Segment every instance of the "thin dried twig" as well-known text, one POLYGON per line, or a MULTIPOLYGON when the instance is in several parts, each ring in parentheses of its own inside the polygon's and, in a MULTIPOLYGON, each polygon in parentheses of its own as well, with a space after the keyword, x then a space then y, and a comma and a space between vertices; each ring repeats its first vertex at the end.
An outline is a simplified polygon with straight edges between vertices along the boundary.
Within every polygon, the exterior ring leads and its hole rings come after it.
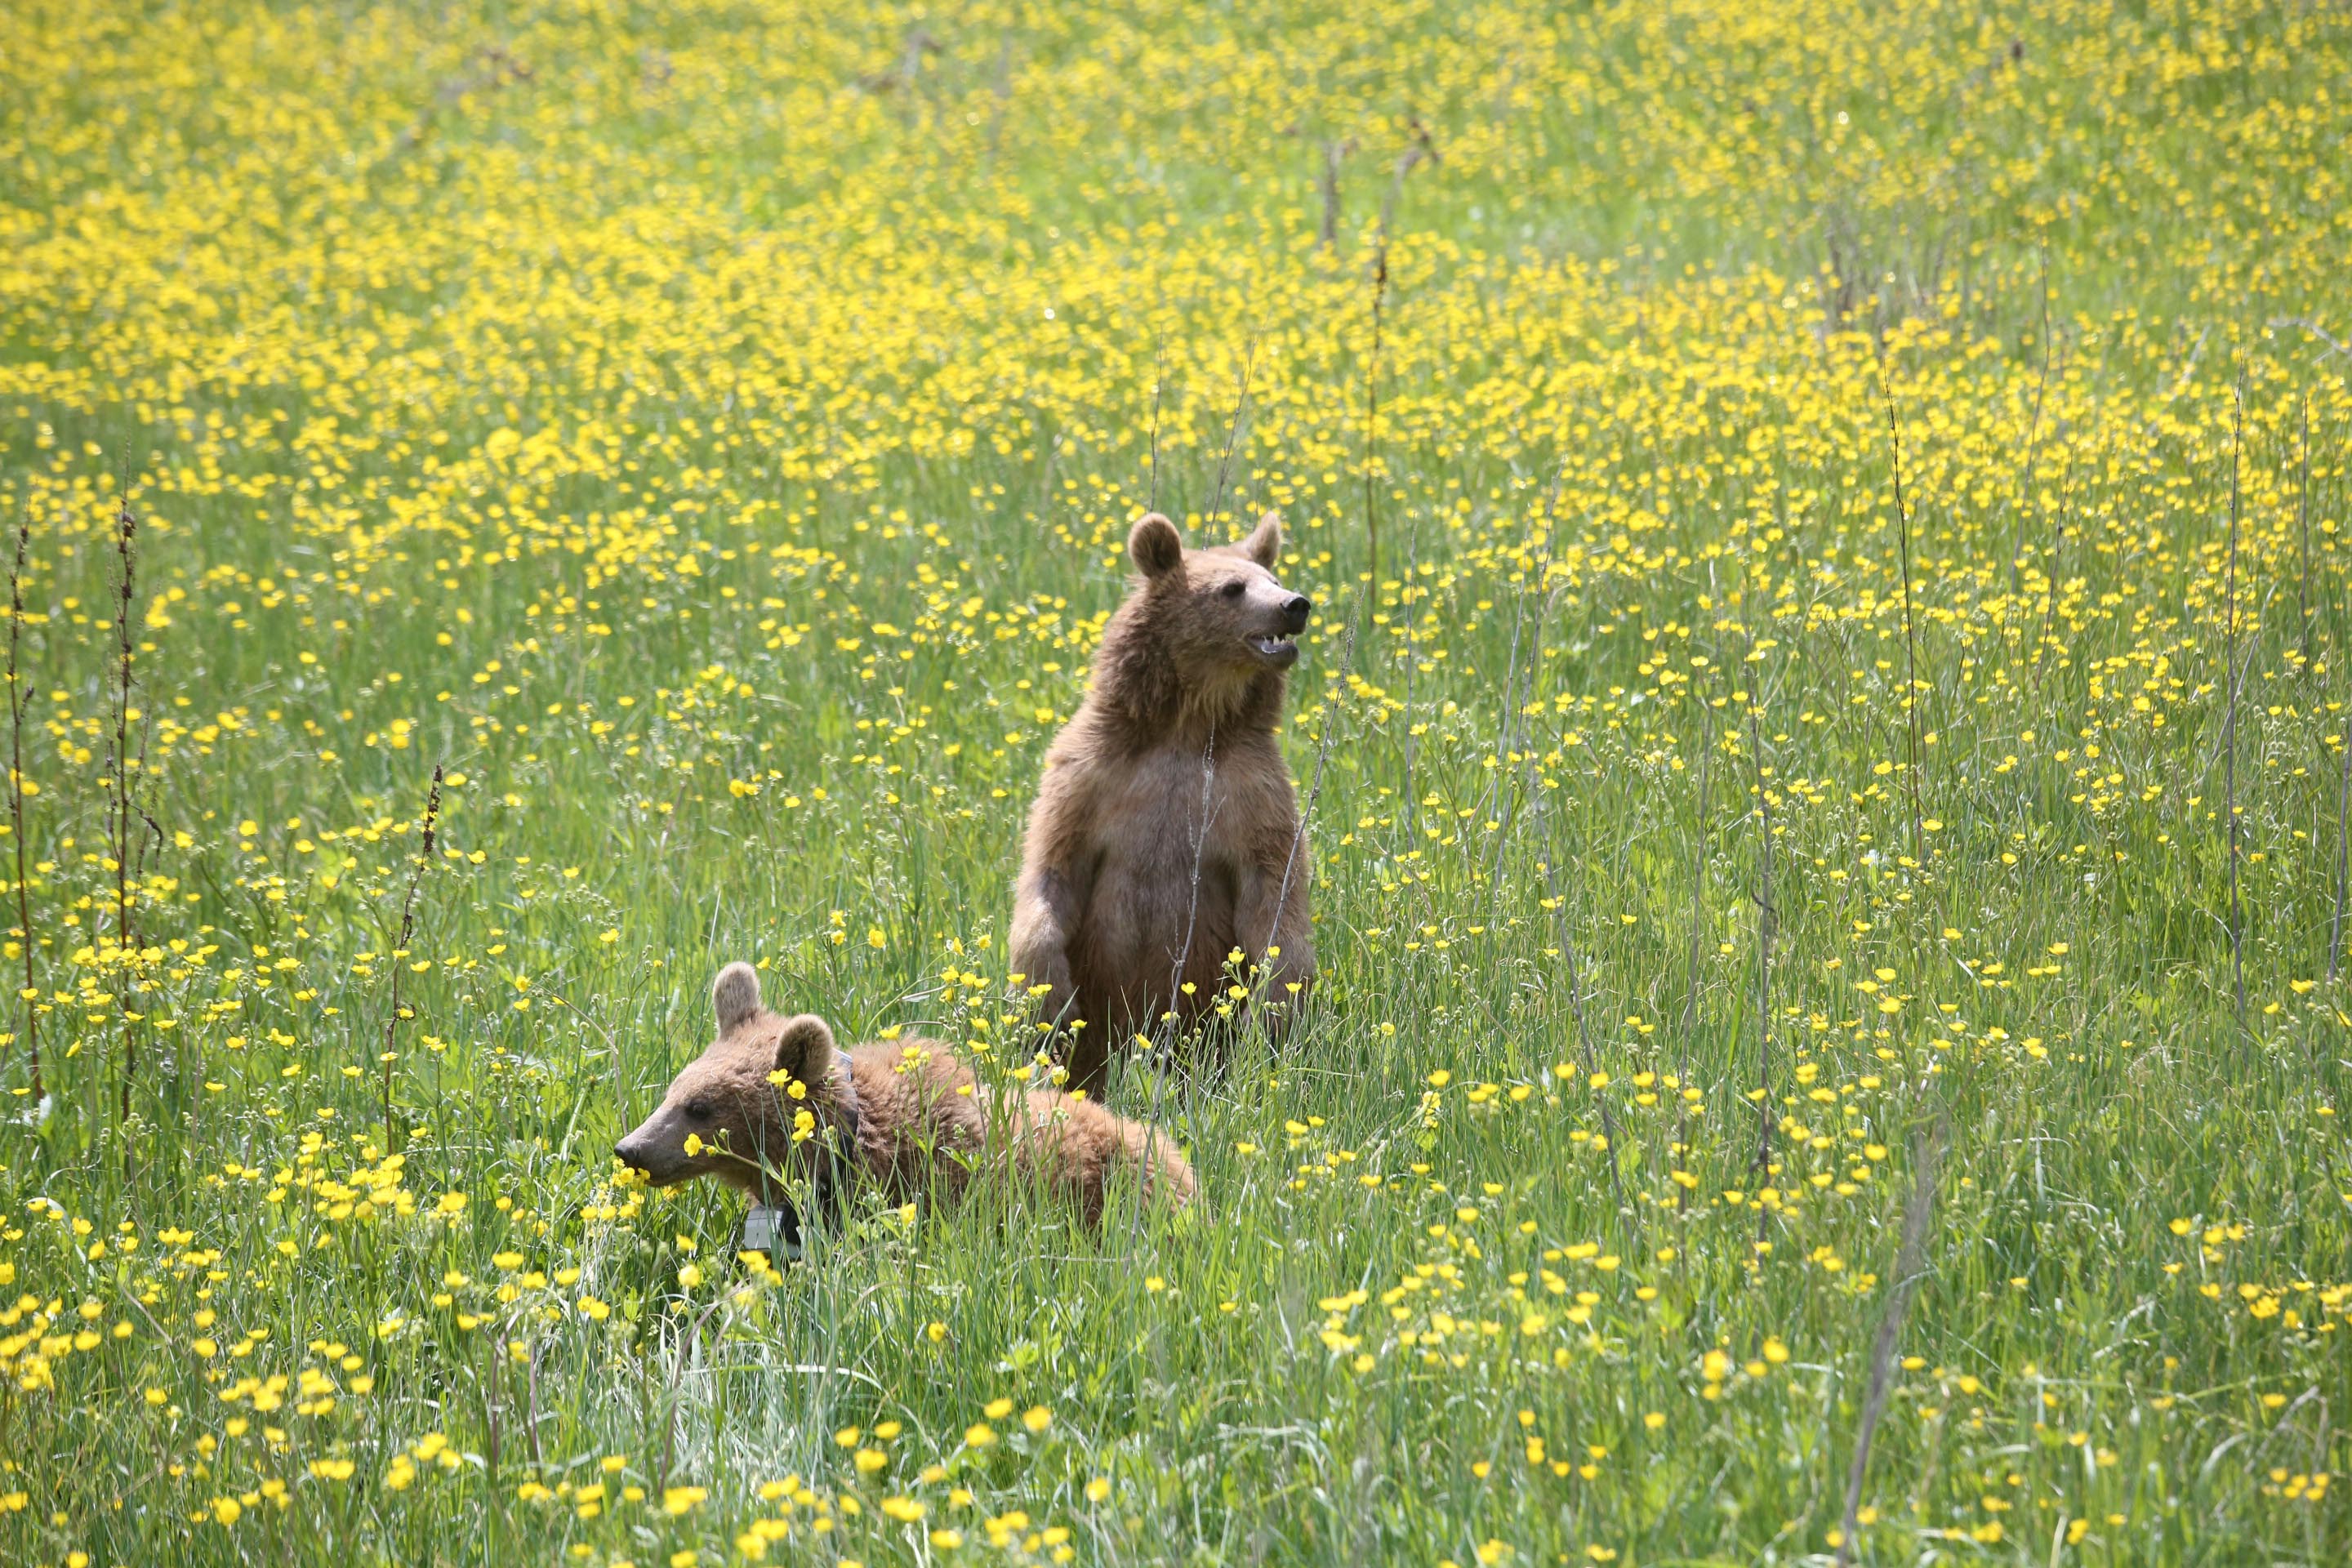
POLYGON ((1169 996, 1171 1012, 1181 995, 1183 979, 1196 930, 1201 879, 1205 859, 1206 844, 1214 812, 1214 787, 1216 773, 1215 728, 1213 721, 1201 760, 1202 785, 1199 816, 1191 834, 1192 855, 1189 876, 1188 909, 1185 933, 1171 963, 1169 996))
MULTIPOLYGON (((1175 1053, 1177 1009, 1197 927, 1199 895, 1209 831, 1214 815, 1215 752, 1216 731, 1213 722, 1201 760, 1202 789, 1199 817, 1192 834, 1192 857, 1189 875, 1187 920, 1184 935, 1171 964, 1167 1006, 1162 1015, 1163 1028, 1155 1025, 1155 1032, 1167 1047, 1168 1064, 1154 1079, 1146 1121, 1157 1124, 1160 1098, 1175 1053)), ((1140 1237, 1150 1203, 1154 1144, 1147 1139, 1133 1217, 1134 1233, 1140 1237)), ((1118 1048, 1107 1040, 1103 1046, 1107 1052, 1118 1048)), ((1147 1043, 1140 1037, 1135 1043, 1139 1047, 1147 1043)))
POLYGON ((1920 1276, 1921 1259, 1937 1191, 1937 1178, 1947 1139, 1947 1118, 1940 1110, 1936 1122, 1915 1149, 1916 1169, 1913 1191, 1906 1206, 1904 1228, 1887 1298, 1876 1334, 1835 1557, 1837 1568, 1851 1562, 1858 1529, 1860 1503, 1874 1435, 1887 1401, 1893 1363, 1904 1317, 1920 1276))
POLYGON ((1373 300, 1371 310, 1371 343, 1366 375, 1367 405, 1361 465, 1364 510, 1367 533, 1370 578, 1376 591, 1379 584, 1379 533, 1375 497, 1374 468, 1377 454, 1378 387, 1384 300, 1388 279, 1387 242, 1384 231, 1376 256, 1373 300))
MULTIPOLYGON (((1751 698, 1747 714, 1759 805, 1761 854, 1758 936, 1758 1001, 1759 1141, 1753 1168, 1761 1172, 1769 1166, 1775 1116, 1771 1097, 1770 971, 1776 917, 1772 884, 1772 826, 1769 810, 1769 785, 1764 773, 1757 700, 1751 698)), ((1769 1210, 1759 1210, 1759 1234, 1760 1242, 1769 1210)))
MULTIPOLYGON (((1695 795, 1698 809, 1697 827, 1693 847, 1690 930, 1685 1004, 1682 1024, 1678 1078, 1686 1089, 1691 1082, 1690 1063, 1697 1012, 1704 914, 1704 896, 1709 798, 1709 767, 1715 744, 1711 704, 1694 683, 1693 693, 1700 710, 1702 731, 1695 795)), ((1676 1139, 1677 1152, 1688 1146, 1688 1101, 1685 1100, 1678 1119, 1676 1139)), ((1676 1184, 1676 1205, 1678 1212, 1685 1206, 1688 1188, 1676 1184)))
POLYGON ((1502 802, 1496 852, 1489 875, 1489 898, 1486 924, 1495 927, 1505 853, 1517 815, 1519 792, 1512 787, 1519 773, 1513 766, 1513 750, 1522 742, 1524 711, 1530 704, 1540 679, 1545 626, 1550 597, 1549 576, 1557 526, 1557 504, 1566 466, 1564 458, 1547 499, 1543 542, 1535 569, 1536 604, 1532 626, 1528 629, 1528 650, 1524 684, 1518 679, 1520 635, 1528 595, 1524 586, 1515 600, 1512 644, 1506 676, 1494 768, 1502 802))
POLYGON ((435 765, 421 826, 421 840, 404 900, 399 940, 392 953, 391 1006, 385 1021, 383 1045, 380 1054, 382 1110, 386 1150, 398 1148, 393 1111, 394 1066, 397 1057, 393 1048, 397 1026, 407 1015, 401 1003, 401 980, 415 930, 415 908, 424 872, 429 868, 434 851, 443 782, 443 767, 435 765))
POLYGON ((2307 672, 2312 660, 2312 615, 2309 595, 2310 559, 2309 494, 2309 399, 2307 392, 2301 402, 2300 475, 2298 491, 2298 513, 2300 542, 2300 569, 2298 578, 2298 605, 2302 663, 2307 672))
MULTIPOLYGON (((130 887, 132 772, 128 742, 135 656, 130 619, 136 592, 135 558, 136 517, 130 507, 127 473, 114 519, 114 541, 118 568, 116 607, 117 679, 112 695, 114 729, 110 830, 115 877, 115 933, 125 993, 135 993, 138 948, 131 914, 132 897, 130 887)), ((123 1047, 118 1105, 119 1118, 128 1122, 131 1088, 138 1072, 137 1005, 126 1004, 121 1010, 123 1047)))
POLYGON ((1916 672, 1916 646, 1910 562, 1910 530, 1903 487, 1903 458, 1900 423, 1882 363, 1881 384, 1886 406, 1892 447, 1895 498, 1897 510, 1906 685, 1904 705, 1907 740, 1907 777, 1913 861, 1924 865, 1918 779, 1919 768, 1918 682, 1916 672))
POLYGON ((2034 646, 2033 667, 2036 694, 2040 693, 2046 668, 2044 658, 2052 644, 2056 595, 2059 587, 2057 574, 2062 565, 2068 507, 2071 498, 2071 483, 2074 459, 2070 448, 2061 484, 2059 512, 2055 523, 2051 552, 2044 571, 2045 583, 2042 621, 2039 637, 2034 646))
POLYGON ((1416 666, 1414 620, 1412 609, 1417 575, 1419 531, 1416 519, 1408 534, 1408 559, 1400 587, 1398 619, 1402 635, 1405 661, 1402 719, 1404 730, 1400 816, 1409 843, 1417 826, 1417 807, 1412 788, 1416 757, 1416 739, 1412 719, 1416 666))
POLYGON ((11 604, 6 673, 10 706, 12 747, 9 797, 15 858, 16 889, 24 965, 22 1037, 27 1047, 32 1100, 37 1108, 45 1097, 38 1037, 35 955, 37 942, 30 917, 23 763, 23 731, 26 710, 20 650, 24 617, 23 582, 28 551, 31 519, 29 510, 21 516, 9 579, 11 604))
POLYGON ((1013 37, 1009 27, 1001 37, 992 95, 992 99, 985 142, 988 156, 992 160, 1000 151, 1003 127, 1013 93, 1012 67, 1013 37))
POLYGON ((1221 461, 1204 526, 1213 539, 1215 521, 1220 511, 1234 454, 1247 407, 1258 341, 1256 334, 1253 333, 1246 351, 1244 371, 1240 380, 1225 451, 1221 461))
POLYGON ((1318 242, 1327 250, 1336 249, 1340 216, 1339 170, 1344 158, 1356 148, 1354 139, 1328 139, 1321 143, 1322 166, 1317 180, 1322 204, 1318 242))
MULTIPOLYGON (((2238 816, 2236 786, 2237 683, 2232 679, 2226 699, 2224 723, 2225 774, 2225 811, 2227 817, 2229 865, 2229 931, 2231 949, 2237 1037, 2242 1043, 2245 1037, 2245 995, 2242 962, 2242 928, 2240 889, 2241 826, 2238 816)), ((2233 441, 2231 457, 2225 647, 2225 672, 2236 669, 2238 563, 2240 522, 2240 468, 2242 446, 2243 373, 2233 391, 2233 441)))
POLYGON ((730 1300, 730 1293, 720 1292, 698 1316, 680 1344, 667 1379, 662 1460, 656 1482, 656 1490, 665 1489, 674 1461, 678 1385, 688 1355, 698 1343, 700 1335, 712 1315, 730 1300))
MULTIPOLYGON (((2352 736, 2345 738, 2340 774, 2334 906, 2331 922, 2327 976, 2332 987, 2340 971, 2347 900, 2347 804, 2352 804, 2352 736)), ((2339 645, 2333 658, 2340 662, 2343 654, 2339 645)))
POLYGON ((1365 595, 1360 590, 1350 614, 1343 644, 1339 676, 1324 705, 1316 763, 1307 801, 1301 811, 1288 852, 1269 930, 1278 930, 1313 814, 1319 799, 1335 723, 1338 716, 1337 700, 1351 674, 1365 595))
MULTIPOLYGON (((2315 321, 2305 316, 2282 316, 2269 319, 2270 327, 2294 326, 2305 331, 2327 345, 2327 353, 2352 356, 2352 345, 2340 341, 2315 321)), ((2324 353, 2319 358, 2323 359, 2327 356, 2324 353)))
MULTIPOLYGON (((1553 916, 1556 945, 1567 971, 1567 984, 1580 1066, 1589 1083, 1593 1077, 1596 1062, 1581 997, 1582 976, 1566 920, 1566 901, 1559 878, 1559 856, 1547 826, 1540 835, 1543 844, 1543 867, 1553 916)), ((1622 1225, 1625 1210, 1618 1157, 1619 1140, 1609 1100, 1596 1095, 1600 1105, 1614 1207, 1622 1225)), ((1549 816, 1551 792, 1538 793, 1532 810, 1538 816, 1549 816)))
POLYGON ((2028 441, 2024 455, 2017 505, 2018 523, 2012 531, 2009 574, 2011 598, 2016 595, 2024 511, 2031 499, 2046 389, 2051 369, 2051 350, 2049 315, 2049 287, 2046 246, 2038 246, 2041 311, 2041 364, 2037 380, 2028 441))
POLYGON ((2334 907, 2330 931, 2327 978, 2332 985, 2338 976, 2342 953, 2347 900, 2347 830, 2348 804, 2352 804, 2352 736, 2347 736, 2341 747, 2342 755, 2339 791, 2334 907))
POLYGON ((1442 162, 1426 129, 1417 120, 1409 123, 1413 140, 1395 163, 1391 189, 1381 209, 1374 265, 1370 353, 1367 369, 1367 405, 1362 469, 1370 575, 1376 593, 1379 585, 1379 535, 1375 499, 1374 470, 1378 457, 1379 375, 1385 299, 1389 281, 1389 251, 1392 220, 1407 177, 1422 162, 1442 162))

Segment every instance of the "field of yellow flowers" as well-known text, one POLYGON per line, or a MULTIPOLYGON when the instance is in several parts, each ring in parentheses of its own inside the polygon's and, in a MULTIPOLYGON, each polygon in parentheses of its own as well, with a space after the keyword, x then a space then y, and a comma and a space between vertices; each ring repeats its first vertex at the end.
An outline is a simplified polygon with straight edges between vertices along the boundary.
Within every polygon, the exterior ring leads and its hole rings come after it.
POLYGON ((0 997, 0 1561, 12 1564, 980 1563, 2341 1563, 2352 1550, 2352 1152, 2345 921, 2352 419, 2352 16, 2328 5, 1666 3, 1051 6, 761 0, 351 6, 24 0, 0 15, 0 552, 15 560, 0 997), (1001 1080, 1044 1072, 1002 956, 1022 811, 1123 581, 1126 527, 1150 506, 1216 540, 1270 506, 1292 525, 1284 576, 1319 605, 1285 735, 1310 821, 1323 984, 1284 1047, 1130 1060, 1112 1102, 1170 1127, 1200 1167, 1201 1206, 1085 1229, 1050 1205, 858 1210, 809 1262, 776 1270, 735 1252, 740 1199, 630 1185, 607 1152, 709 1033, 707 983, 732 957, 852 1037, 943 1037, 1001 1080))

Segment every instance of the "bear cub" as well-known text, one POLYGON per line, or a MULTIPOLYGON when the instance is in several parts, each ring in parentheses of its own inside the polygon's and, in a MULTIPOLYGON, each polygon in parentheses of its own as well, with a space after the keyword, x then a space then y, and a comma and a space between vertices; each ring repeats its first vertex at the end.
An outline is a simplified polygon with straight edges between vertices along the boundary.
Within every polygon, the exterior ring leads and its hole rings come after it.
POLYGON ((869 1043, 842 1052, 824 1019, 809 1015, 783 1017, 764 1008, 757 972, 739 961, 720 970, 712 990, 719 1037, 675 1079, 659 1107, 615 1146, 614 1154, 655 1186, 669 1186, 709 1174, 744 1192, 763 1206, 784 1206, 788 1189, 814 1191, 821 1208, 843 1203, 851 1184, 869 1184, 893 1204, 927 1194, 953 1199, 977 1178, 1028 1180, 1074 1205, 1088 1226, 1098 1224, 1114 1175, 1131 1171, 1148 1200, 1181 1207, 1195 1195, 1194 1173, 1171 1140, 1152 1128, 1048 1089, 1008 1094, 982 1084, 941 1043, 927 1039, 869 1043))
POLYGON ((1227 1000, 1222 969, 1233 950, 1261 968, 1266 1026, 1278 1030, 1303 1002, 1317 968, 1308 903, 1310 858, 1301 830, 1295 787, 1276 737, 1288 671, 1313 606, 1276 577, 1283 529, 1271 512, 1240 542, 1188 550, 1173 523, 1154 512, 1134 524, 1129 548, 1139 577, 1106 627, 1085 701, 1051 744, 1028 825, 1011 928, 1010 967, 1037 992, 1043 1016, 1069 1037, 1065 1058, 1072 1087, 1099 1096, 1111 1050, 1173 1011, 1185 1027, 1227 1000))

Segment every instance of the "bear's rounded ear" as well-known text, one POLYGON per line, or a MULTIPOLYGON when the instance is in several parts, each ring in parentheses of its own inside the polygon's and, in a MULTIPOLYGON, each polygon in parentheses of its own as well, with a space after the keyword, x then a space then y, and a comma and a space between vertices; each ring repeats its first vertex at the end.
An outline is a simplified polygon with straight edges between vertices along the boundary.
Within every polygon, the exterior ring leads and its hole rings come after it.
POLYGON ((737 961, 723 967, 713 983, 712 1000, 720 1034, 730 1033, 760 1012, 762 1005, 759 978, 750 964, 737 961))
POLYGON ((1271 571, 1278 559, 1283 546, 1283 528, 1278 513, 1270 510, 1265 514, 1256 527, 1239 545, 1244 553, 1265 569, 1271 571))
POLYGON ((826 1022, 814 1015, 799 1015, 787 1021, 777 1041, 775 1059, 776 1068, 804 1083, 815 1083, 828 1075, 835 1047, 834 1037, 826 1022))
POLYGON ((1157 578, 1176 568, 1181 563, 1183 549, 1181 539, 1174 524, 1163 515, 1154 512, 1145 516, 1133 526, 1129 542, 1129 553, 1138 568, 1149 578, 1157 578))

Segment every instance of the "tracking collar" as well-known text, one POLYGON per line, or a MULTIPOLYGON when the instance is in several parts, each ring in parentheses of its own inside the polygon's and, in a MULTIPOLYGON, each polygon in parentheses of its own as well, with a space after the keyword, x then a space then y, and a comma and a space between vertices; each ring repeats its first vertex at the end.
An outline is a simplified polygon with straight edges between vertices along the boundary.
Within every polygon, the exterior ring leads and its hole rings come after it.
MULTIPOLYGON (((837 1222, 845 1214, 862 1129, 862 1116, 853 1074, 844 1065, 835 1065, 840 1077, 842 1119, 827 1131, 846 1135, 831 1139, 816 1166, 814 1184, 816 1211, 837 1222)), ((803 1256, 803 1227, 797 1207, 787 1198, 772 1205, 756 1205, 745 1216, 738 1250, 763 1252, 782 1260, 800 1260, 803 1256)))

